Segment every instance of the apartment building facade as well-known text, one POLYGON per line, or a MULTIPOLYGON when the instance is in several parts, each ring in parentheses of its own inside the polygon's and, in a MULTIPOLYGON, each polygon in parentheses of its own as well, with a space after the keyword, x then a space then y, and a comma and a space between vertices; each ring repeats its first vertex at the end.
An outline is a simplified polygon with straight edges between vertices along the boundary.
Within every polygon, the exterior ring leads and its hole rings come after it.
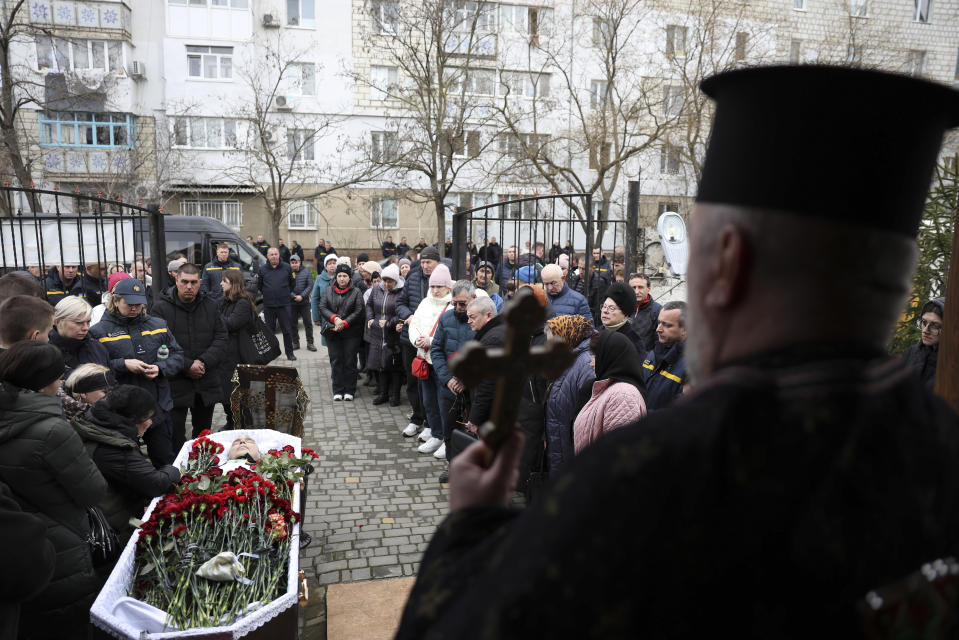
MULTIPOLYGON (((959 75, 959 0, 647 0, 530 0, 524 3, 378 0, 28 0, 16 20, 21 32, 11 45, 11 78, 23 103, 16 120, 21 153, 36 184, 162 204, 168 213, 214 216, 245 235, 277 235, 310 248, 322 237, 339 247, 376 247, 387 234, 410 241, 437 238, 436 204, 468 207, 525 194, 590 190, 597 215, 623 219, 629 180, 640 180, 641 225, 651 233, 658 215, 668 209, 688 213, 709 128, 710 106, 695 88, 707 74, 741 65, 824 62, 879 67, 953 85, 959 75)), ((516 207, 507 214, 521 220, 539 215, 535 208, 516 207)))

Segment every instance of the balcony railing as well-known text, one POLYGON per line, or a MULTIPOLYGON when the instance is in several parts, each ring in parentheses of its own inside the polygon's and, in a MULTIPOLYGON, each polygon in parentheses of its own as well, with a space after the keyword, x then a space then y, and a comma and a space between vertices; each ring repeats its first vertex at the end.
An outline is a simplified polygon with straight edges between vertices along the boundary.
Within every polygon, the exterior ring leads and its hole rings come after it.
POLYGON ((88 0, 29 0, 29 21, 34 24, 87 29, 113 29, 129 33, 131 24, 131 10, 124 2, 88 0))

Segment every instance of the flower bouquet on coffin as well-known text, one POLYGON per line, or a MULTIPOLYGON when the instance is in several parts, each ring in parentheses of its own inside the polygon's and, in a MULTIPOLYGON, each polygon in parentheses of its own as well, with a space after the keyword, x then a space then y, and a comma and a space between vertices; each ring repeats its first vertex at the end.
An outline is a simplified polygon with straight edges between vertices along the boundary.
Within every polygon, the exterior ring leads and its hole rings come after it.
MULTIPOLYGON (((125 551, 129 573, 118 578, 125 585, 130 607, 153 611, 153 622, 144 624, 137 619, 103 620, 123 631, 147 631, 167 638, 168 633, 203 628, 229 628, 262 607, 274 606, 289 595, 291 560, 296 565, 297 547, 293 533, 300 516, 292 508, 305 469, 317 454, 288 444, 272 449, 256 459, 246 454, 238 460, 225 460, 223 443, 211 439, 205 431, 178 457, 183 474, 174 491, 156 500, 125 551), (158 626, 156 616, 163 616, 158 626)), ((92 609, 94 623, 99 625, 98 605, 104 597, 103 591, 92 609)), ((223 439, 225 431, 212 437, 223 439)))

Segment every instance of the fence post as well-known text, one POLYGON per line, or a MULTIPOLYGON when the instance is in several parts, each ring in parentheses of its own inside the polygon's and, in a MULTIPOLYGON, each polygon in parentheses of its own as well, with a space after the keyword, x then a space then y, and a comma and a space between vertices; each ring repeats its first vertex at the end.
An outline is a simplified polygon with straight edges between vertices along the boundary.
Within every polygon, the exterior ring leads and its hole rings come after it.
POLYGON ((467 210, 461 207, 457 206, 454 210, 452 221, 452 259, 453 267, 452 274, 454 281, 465 278, 466 274, 465 258, 466 252, 466 232, 467 210))
POLYGON ((163 291, 167 288, 167 272, 164 213, 163 215, 156 204, 148 207, 149 213, 150 235, 150 251, 152 270, 152 290, 154 304, 159 301, 163 291))
POLYGON ((587 300, 590 300, 592 280, 589 276, 592 264, 593 234, 593 221, 592 194, 588 193, 585 198, 586 204, 586 236, 585 259, 585 267, 586 273, 584 274, 585 280, 585 292, 587 300))
POLYGON ((637 271, 637 241, 639 209, 639 180, 628 182, 629 189, 628 192, 627 213, 626 230, 624 241, 626 262, 626 276, 637 271))

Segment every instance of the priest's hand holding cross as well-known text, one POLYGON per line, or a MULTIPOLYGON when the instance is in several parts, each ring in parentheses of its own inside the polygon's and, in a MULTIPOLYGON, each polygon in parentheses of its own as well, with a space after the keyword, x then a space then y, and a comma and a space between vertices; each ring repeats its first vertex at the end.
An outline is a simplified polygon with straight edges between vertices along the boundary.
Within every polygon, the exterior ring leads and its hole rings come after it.
POLYGON ((471 446, 451 463, 450 475, 451 489, 450 503, 451 511, 478 504, 509 504, 518 474, 518 463, 523 447, 523 437, 516 427, 516 417, 526 378, 530 373, 537 373, 549 379, 555 379, 573 363, 573 354, 561 340, 551 340, 544 346, 530 348, 530 340, 534 332, 544 321, 545 313, 530 288, 524 287, 517 292, 503 316, 507 327, 503 348, 487 349, 476 342, 471 342, 450 361, 450 371, 470 389, 486 379, 496 378, 497 382, 491 417, 479 430, 481 441, 471 446))

